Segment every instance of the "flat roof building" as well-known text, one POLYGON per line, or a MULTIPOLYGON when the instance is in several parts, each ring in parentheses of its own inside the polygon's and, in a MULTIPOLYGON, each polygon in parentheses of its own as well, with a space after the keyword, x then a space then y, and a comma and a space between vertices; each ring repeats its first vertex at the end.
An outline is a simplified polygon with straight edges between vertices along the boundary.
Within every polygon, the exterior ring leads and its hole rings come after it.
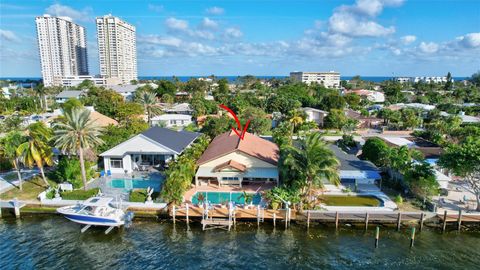
POLYGON ((333 88, 338 89, 340 86, 340 72, 328 71, 330 72, 290 72, 290 76, 293 80, 302 82, 308 84, 317 83, 324 86, 328 88, 333 88))

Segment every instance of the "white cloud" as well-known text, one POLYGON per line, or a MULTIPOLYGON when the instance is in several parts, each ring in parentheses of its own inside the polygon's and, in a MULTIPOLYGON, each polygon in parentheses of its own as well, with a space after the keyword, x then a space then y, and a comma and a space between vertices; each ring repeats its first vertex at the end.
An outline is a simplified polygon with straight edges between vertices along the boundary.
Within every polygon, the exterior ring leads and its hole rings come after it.
POLYGON ((480 32, 478 33, 470 33, 463 36, 457 37, 457 39, 456 39, 460 45, 466 48, 476 48, 480 47, 480 32))
POLYGON ((215 15, 220 15, 224 14, 225 10, 224 9, 220 7, 215 6, 213 7, 207 8, 206 11, 208 14, 215 15))
POLYGON ((343 5, 336 9, 328 21, 329 32, 354 37, 376 37, 388 35, 394 33, 395 29, 393 26, 387 27, 381 25, 373 19, 380 14, 386 6, 397 6, 402 4, 404 0, 357 0, 354 5, 343 5))
POLYGON ((16 42, 20 41, 20 40, 14 32, 7 30, 0 29, 0 40, 4 40, 12 42, 16 42))
POLYGON ((228 38, 239 38, 243 36, 243 34, 241 30, 240 29, 233 27, 231 27, 226 29, 224 35, 228 38))
POLYGON ((166 36, 165 37, 156 35, 148 35, 146 36, 139 36, 139 42, 150 44, 166 46, 174 47, 178 47, 182 44, 182 40, 176 37, 166 36))
POLYGON ((439 46, 437 43, 431 42, 421 42, 419 46, 419 50, 423 53, 430 54, 437 52, 439 50, 439 46))
POLYGON ((202 28, 216 28, 218 27, 218 23, 217 22, 206 17, 206 18, 203 19, 201 25, 202 28))
POLYGON ((374 37, 383 36, 394 33, 395 29, 393 26, 389 27, 385 27, 373 21, 360 19, 359 18, 348 13, 335 13, 329 20, 329 28, 331 32, 343 34, 348 36, 359 37, 374 37))
POLYGON ((405 36, 404 36, 400 38, 401 42, 405 45, 408 45, 416 41, 417 37, 413 35, 407 35, 405 36))
POLYGON ((164 6, 162 5, 160 5, 148 4, 148 8, 150 11, 157 12, 162 12, 164 10, 164 6))
POLYGON ((85 8, 82 10, 76 10, 68 6, 63 5, 59 4, 54 4, 46 8, 46 13, 56 16, 66 16, 71 18, 76 21, 90 21, 91 17, 91 12, 92 12, 91 8, 85 8))
POLYGON ((165 21, 166 26, 171 30, 177 30, 184 31, 188 30, 188 21, 178 19, 171 17, 165 21))

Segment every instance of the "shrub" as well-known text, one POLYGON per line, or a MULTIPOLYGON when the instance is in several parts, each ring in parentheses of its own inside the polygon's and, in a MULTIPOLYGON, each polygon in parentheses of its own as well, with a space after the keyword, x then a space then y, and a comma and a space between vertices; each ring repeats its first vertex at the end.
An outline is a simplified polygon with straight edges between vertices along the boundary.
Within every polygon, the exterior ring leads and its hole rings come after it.
POLYGON ((0 171, 7 171, 12 169, 12 165, 10 161, 6 159, 2 159, 4 158, 0 159, 0 171))
POLYGON ((300 202, 300 192, 297 190, 289 189, 289 188, 285 186, 280 186, 282 187, 276 187, 270 190, 265 193, 265 198, 269 201, 270 205, 273 209, 277 208, 284 202, 282 201, 287 201, 291 203, 296 203, 300 202))
POLYGON ((403 203, 403 199, 401 195, 399 193, 396 197, 395 195, 395 199, 394 199, 396 204, 398 205, 402 205, 403 203))
MULTIPOLYGON (((147 193, 146 189, 135 189, 130 192, 129 199, 130 202, 145 202, 147 199, 147 193)), ((152 196, 152 200, 154 200, 154 201, 158 198, 160 193, 158 192, 153 192, 152 196)))
POLYGON ((63 200, 85 200, 91 197, 95 196, 99 193, 100 189, 98 188, 92 188, 94 189, 86 190, 76 190, 68 192, 61 192, 60 194, 63 200))
MULTIPOLYGON (((58 183, 63 182, 67 182, 71 183, 74 187, 76 189, 83 187, 83 183, 82 181, 80 163, 77 158, 62 157, 59 162, 56 170, 52 172, 49 176, 51 179, 58 183)), ((85 165, 87 180, 95 176, 95 171, 91 168, 93 164, 90 162, 86 161, 85 165)))

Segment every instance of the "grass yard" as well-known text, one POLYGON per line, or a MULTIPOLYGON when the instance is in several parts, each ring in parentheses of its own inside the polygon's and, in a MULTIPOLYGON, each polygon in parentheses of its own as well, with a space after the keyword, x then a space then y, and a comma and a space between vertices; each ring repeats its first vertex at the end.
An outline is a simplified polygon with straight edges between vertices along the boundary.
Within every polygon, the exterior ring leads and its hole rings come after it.
MULTIPOLYGON (((20 191, 18 187, 12 189, 1 194, 0 195, 0 199, 5 200, 16 198, 20 200, 36 200, 38 195, 46 189, 43 180, 39 177, 35 177, 30 180, 23 183, 23 191, 20 191)), ((52 185, 55 183, 50 180, 50 184, 52 185)))
POLYGON ((376 198, 371 196, 323 196, 319 197, 319 199, 328 206, 364 206, 373 207, 380 206, 381 202, 376 198))

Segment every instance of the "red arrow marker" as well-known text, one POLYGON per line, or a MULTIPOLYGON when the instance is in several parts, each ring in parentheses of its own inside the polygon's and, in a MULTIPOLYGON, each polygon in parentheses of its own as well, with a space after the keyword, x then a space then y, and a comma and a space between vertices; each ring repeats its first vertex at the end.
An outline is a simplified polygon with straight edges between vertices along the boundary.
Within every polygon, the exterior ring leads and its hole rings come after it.
POLYGON ((219 105, 219 106, 224 109, 228 111, 233 117, 237 124, 238 130, 232 127, 232 129, 239 138, 243 140, 249 124, 250 122, 250 120, 247 121, 244 128, 242 130, 242 126, 236 114, 231 109, 226 106, 222 104, 219 105))

